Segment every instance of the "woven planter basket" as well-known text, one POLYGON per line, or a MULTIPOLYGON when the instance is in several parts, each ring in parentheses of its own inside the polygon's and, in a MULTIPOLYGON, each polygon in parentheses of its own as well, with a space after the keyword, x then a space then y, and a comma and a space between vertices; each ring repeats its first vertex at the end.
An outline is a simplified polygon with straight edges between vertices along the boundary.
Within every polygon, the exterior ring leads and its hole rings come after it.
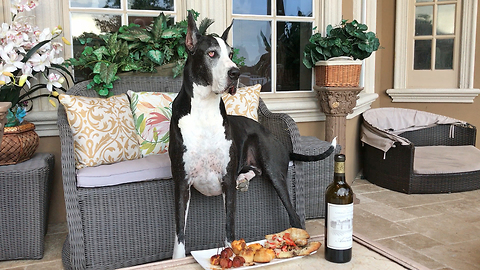
POLYGON ((39 137, 35 131, 35 124, 25 121, 24 121, 22 125, 13 127, 5 127, 2 141, 0 147, 0 165, 7 165, 16 164, 22 162, 31 158, 35 152, 39 144, 39 137))
POLYGON ((345 58, 340 58, 339 60, 331 59, 324 61, 317 61, 315 68, 315 82, 317 86, 324 87, 358 87, 359 85, 362 62, 360 61, 349 60, 345 60, 345 58))
POLYGON ((11 102, 0 102, 0 144, 1 142, 3 137, 3 133, 5 124, 7 121, 7 114, 8 110, 11 106, 11 102))

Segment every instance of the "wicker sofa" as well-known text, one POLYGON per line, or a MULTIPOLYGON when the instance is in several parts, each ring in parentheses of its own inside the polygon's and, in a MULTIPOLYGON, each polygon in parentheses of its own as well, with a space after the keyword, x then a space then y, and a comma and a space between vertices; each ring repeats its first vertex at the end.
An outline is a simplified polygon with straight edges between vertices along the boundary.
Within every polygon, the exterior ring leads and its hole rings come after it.
POLYGON ((476 139, 476 128, 466 122, 443 116, 415 110, 398 108, 378 108, 366 111, 363 115, 363 121, 361 129, 361 139, 363 143, 363 170, 364 176, 368 181, 385 188, 409 194, 416 193, 442 193, 466 191, 480 188, 480 150, 474 147, 476 139))
MULTIPOLYGON (((77 183, 72 133, 68 123, 64 107, 60 105, 58 109, 58 125, 61 142, 61 156, 63 183, 67 214, 68 234, 64 244, 62 258, 65 269, 110 269, 140 264, 170 258, 173 250, 174 232, 174 214, 173 181, 155 179, 112 186, 89 188, 78 187, 77 183)), ((238 192, 237 203, 236 236, 249 241, 263 239, 265 234, 283 230, 289 227, 288 216, 270 183, 260 176, 252 180, 248 192, 238 192)), ((205 197, 193 189, 187 225, 186 240, 187 252, 223 246, 225 217, 221 196, 205 197)), ((327 149, 330 144, 316 138, 300 136, 296 124, 287 114, 272 114, 261 100, 258 111, 260 122, 273 132, 286 147, 298 153, 318 153, 327 149)), ((308 165, 309 172, 304 170, 306 164, 302 162, 293 162, 288 171, 288 182, 291 199, 300 217, 304 222, 306 209, 305 181, 313 177, 323 181, 330 181, 333 176, 333 155, 323 162, 316 162, 308 165)), ((157 76, 123 76, 120 80, 114 83, 113 94, 125 93, 129 90, 144 91, 178 92, 181 85, 181 80, 157 76)), ((89 81, 77 83, 66 94, 97 97, 96 92, 86 88, 89 81)), ((316 186, 326 186, 327 183, 320 183, 316 186)))

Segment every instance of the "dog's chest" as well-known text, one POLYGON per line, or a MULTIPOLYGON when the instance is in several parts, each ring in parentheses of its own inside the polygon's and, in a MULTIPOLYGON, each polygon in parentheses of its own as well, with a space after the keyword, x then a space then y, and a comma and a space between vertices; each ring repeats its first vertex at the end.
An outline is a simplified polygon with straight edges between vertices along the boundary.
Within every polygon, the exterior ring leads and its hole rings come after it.
POLYGON ((225 129, 219 107, 219 98, 196 100, 192 99, 191 113, 183 117, 179 121, 179 127, 181 131, 186 150, 183 155, 184 167, 189 184, 194 186, 198 191, 207 196, 213 196, 222 194, 222 180, 226 173, 228 164, 230 160, 229 152, 232 142, 225 137, 225 129))

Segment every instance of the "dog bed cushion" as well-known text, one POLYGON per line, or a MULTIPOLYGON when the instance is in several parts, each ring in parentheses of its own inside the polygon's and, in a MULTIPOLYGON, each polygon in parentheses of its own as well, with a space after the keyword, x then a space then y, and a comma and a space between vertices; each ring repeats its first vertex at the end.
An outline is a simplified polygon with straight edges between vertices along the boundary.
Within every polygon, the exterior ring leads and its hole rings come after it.
POLYGON ((135 124, 137 136, 140 146, 140 150, 143 157, 150 155, 161 154, 168 152, 169 138, 169 129, 172 112, 172 103, 177 94, 178 93, 146 92, 135 92, 130 90, 126 93, 130 96, 130 104, 135 124))
POLYGON ((72 131, 74 142, 74 147, 77 169, 104 164, 109 164, 125 160, 137 159, 141 157, 132 114, 130 109, 128 97, 124 94, 114 96, 107 98, 94 98, 61 94, 59 98, 60 103, 64 105, 67 115, 69 124, 72 131))
POLYGON ((223 94, 222 98, 225 104, 227 114, 232 115, 239 115, 247 117, 252 119, 258 122, 258 112, 260 93, 261 87, 260 83, 255 85, 238 88, 236 94, 233 96, 227 93, 223 94))
POLYGON ((381 108, 369 109, 363 113, 364 122, 361 126, 361 141, 386 153, 397 141, 403 145, 407 145, 412 143, 407 139, 399 135, 405 132, 428 128, 436 125, 445 124, 451 125, 451 137, 455 137, 455 125, 464 125, 466 122, 456 119, 427 112, 410 109, 385 107, 381 108))
POLYGON ((109 186, 155 179, 168 179, 172 178, 171 171, 171 163, 168 154, 163 154, 161 155, 152 155, 142 158, 134 160, 129 160, 111 164, 94 167, 88 167, 77 170, 77 187, 94 187, 109 186))
POLYGON ((431 146, 415 147, 414 169, 414 173, 419 174, 434 174, 457 173, 461 173, 475 171, 480 171, 480 150, 472 145, 466 146, 431 146))

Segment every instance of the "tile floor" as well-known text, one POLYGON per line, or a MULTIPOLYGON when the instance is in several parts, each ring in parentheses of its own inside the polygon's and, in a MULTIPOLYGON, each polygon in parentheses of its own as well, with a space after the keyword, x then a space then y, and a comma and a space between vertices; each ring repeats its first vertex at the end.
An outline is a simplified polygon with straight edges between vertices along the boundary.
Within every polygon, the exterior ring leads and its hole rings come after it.
MULTIPOLYGON (((424 195, 408 195, 381 188, 361 179, 356 179, 352 186, 360 202, 354 208, 354 232, 361 234, 375 243, 382 245, 430 269, 441 270, 453 269, 458 270, 480 269, 480 190, 459 193, 424 195)), ((62 245, 67 233, 66 224, 50 224, 47 235, 44 258, 40 260, 0 261, 0 270, 29 270, 62 269, 61 256, 62 245)), ((312 235, 323 234, 323 219, 307 220, 307 229, 312 235)))

